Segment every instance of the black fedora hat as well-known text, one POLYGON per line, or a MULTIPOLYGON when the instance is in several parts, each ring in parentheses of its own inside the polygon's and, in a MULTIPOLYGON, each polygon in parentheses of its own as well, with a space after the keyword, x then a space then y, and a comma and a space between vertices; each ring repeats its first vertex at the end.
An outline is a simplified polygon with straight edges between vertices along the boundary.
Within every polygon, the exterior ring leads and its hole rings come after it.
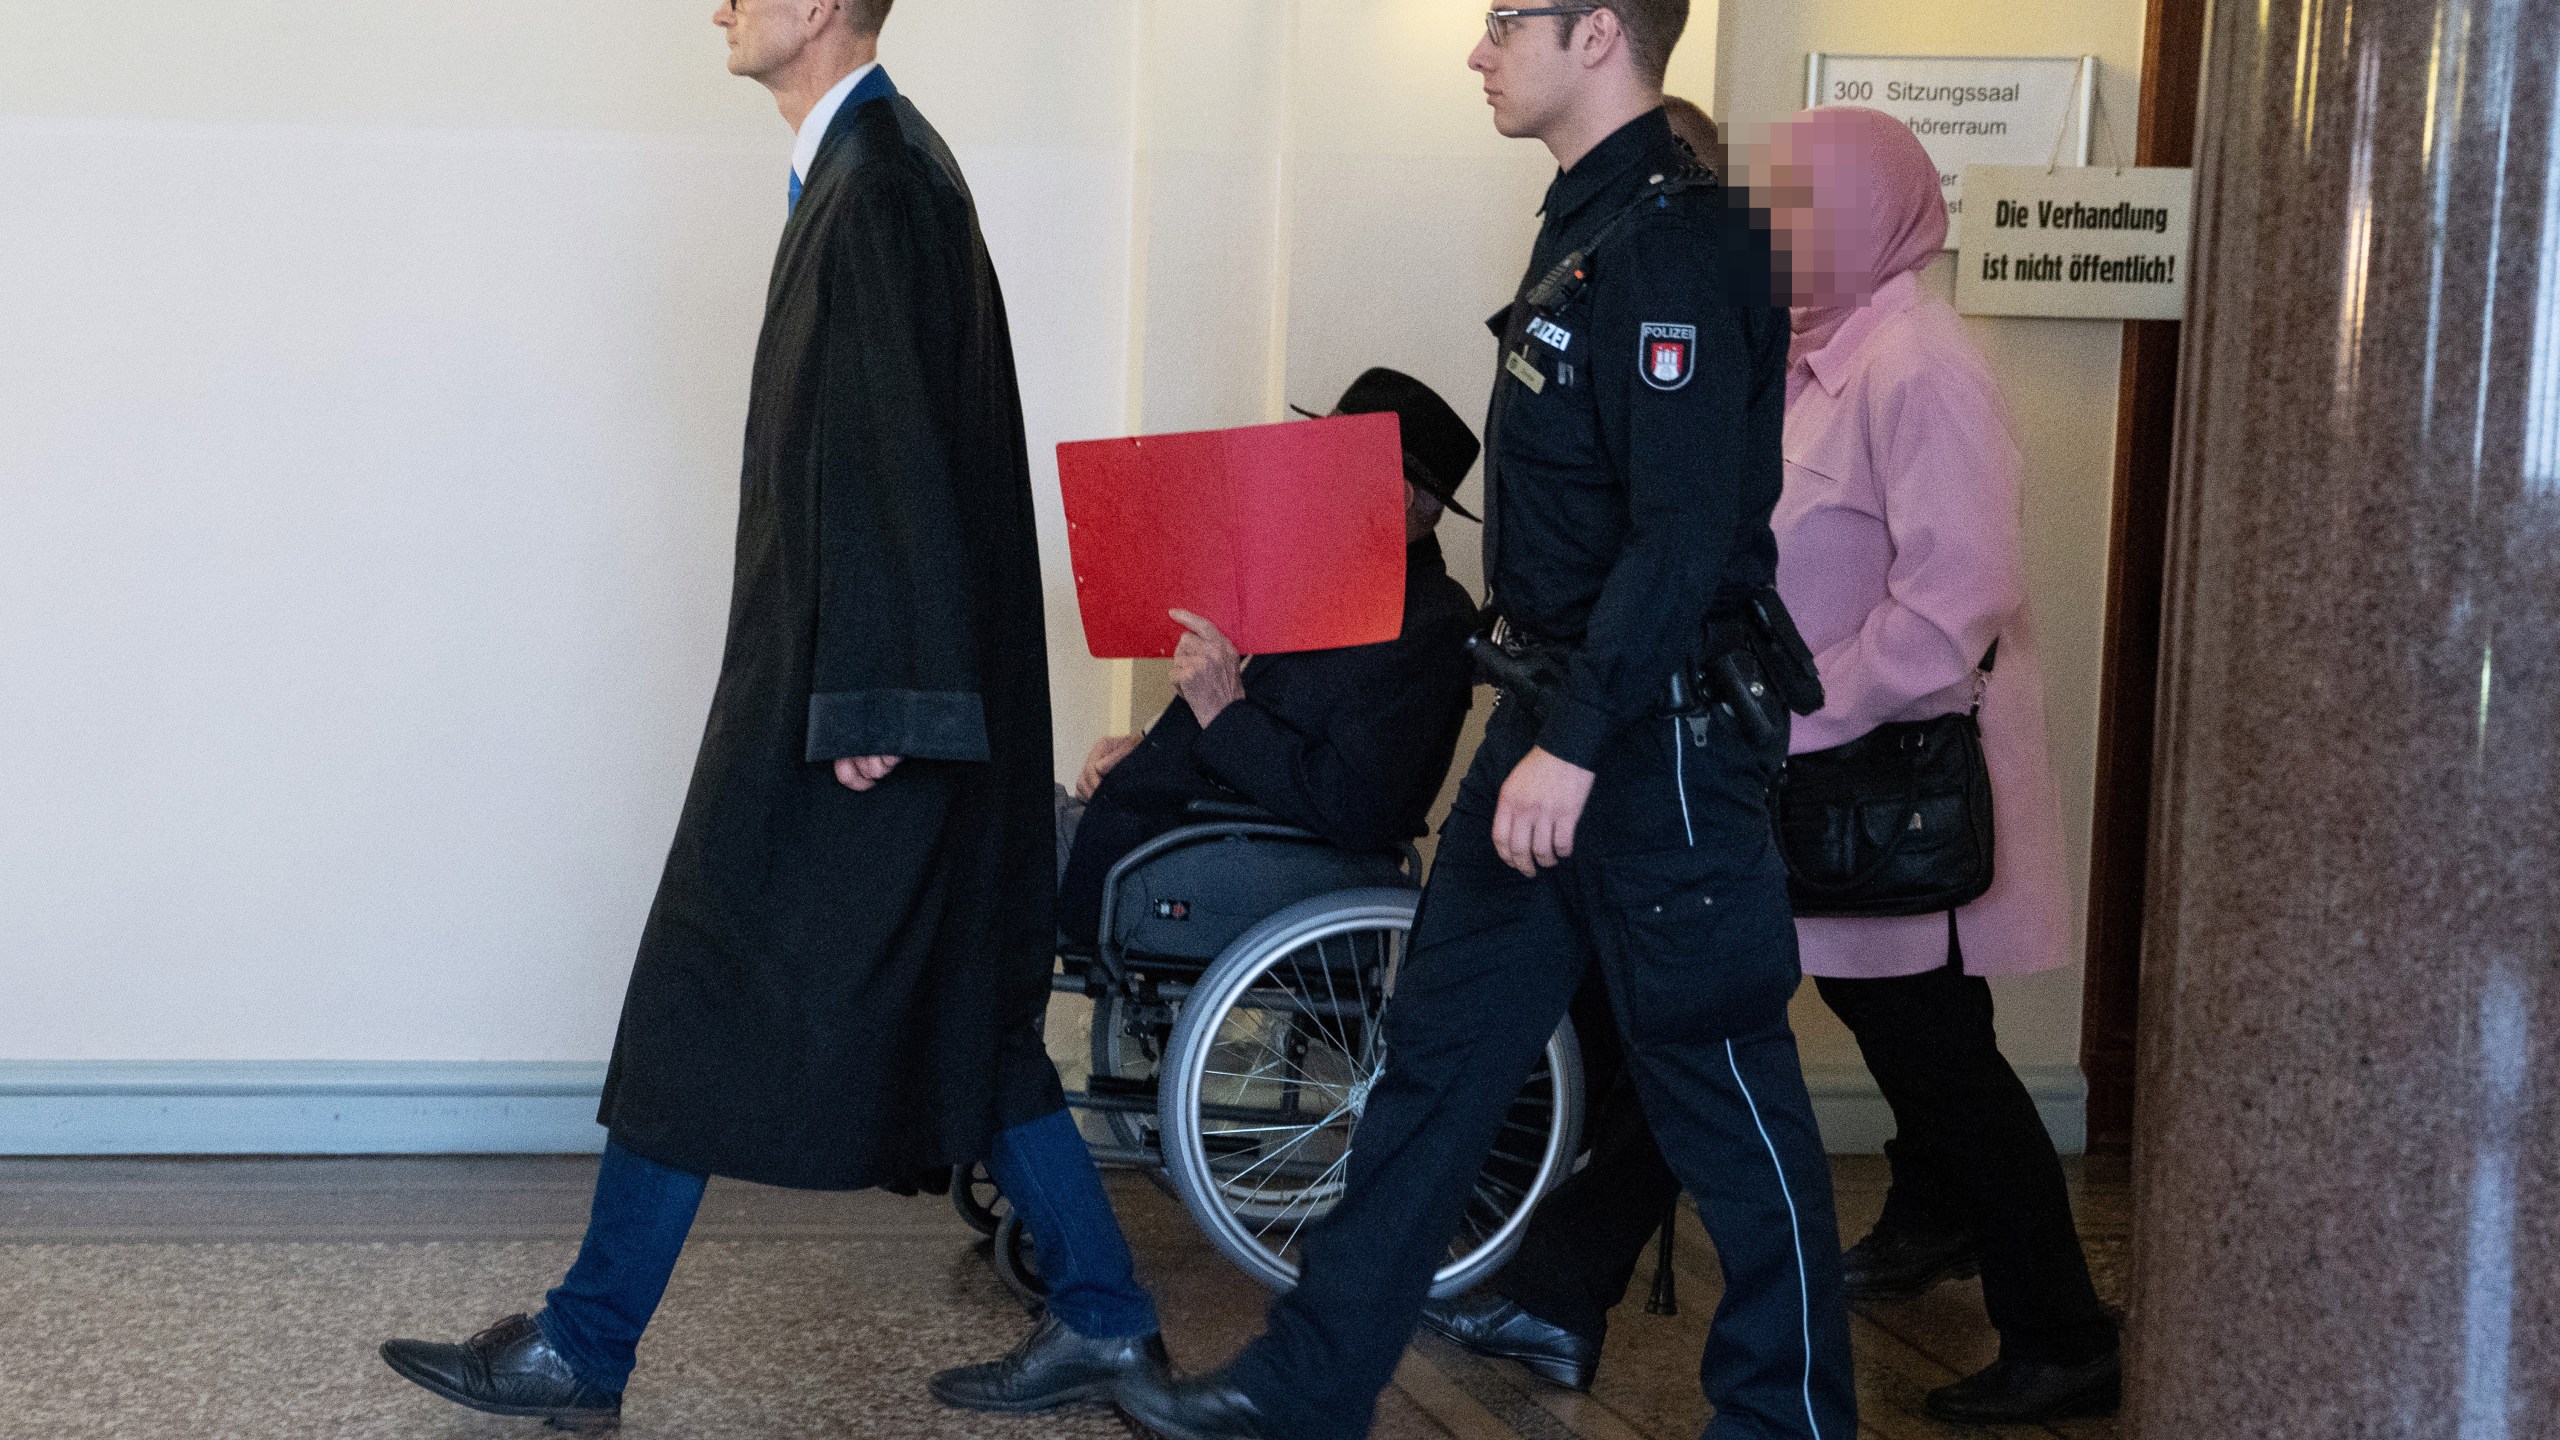
MULTIPOLYGON (((1454 495, 1475 464, 1482 447, 1466 422, 1428 385, 1402 372, 1381 367, 1368 370, 1352 383, 1335 406, 1335 414, 1396 413, 1400 419, 1407 478, 1457 514, 1480 523, 1480 519, 1457 502, 1454 495)), ((1314 413, 1292 405, 1300 413, 1313 417, 1314 413)))

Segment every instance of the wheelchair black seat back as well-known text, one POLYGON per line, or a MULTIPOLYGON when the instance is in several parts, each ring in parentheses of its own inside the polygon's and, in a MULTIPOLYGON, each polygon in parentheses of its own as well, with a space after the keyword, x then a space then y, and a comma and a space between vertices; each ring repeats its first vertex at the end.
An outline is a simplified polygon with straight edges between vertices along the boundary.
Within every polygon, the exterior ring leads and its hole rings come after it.
POLYGON ((1303 831, 1267 822, 1230 821, 1190 827, 1163 838, 1175 842, 1115 871, 1103 914, 1111 948, 1123 956, 1156 961, 1213 961, 1244 933, 1280 910, 1320 895, 1365 888, 1419 888, 1418 867, 1408 854, 1342 851, 1303 831))
MULTIPOLYGON (((1061 951, 1054 988, 1092 998, 1091 1077, 1067 1101, 1099 1121, 1095 1159, 1141 1169, 1178 1197, 1219 1250, 1262 1283, 1282 1290, 1295 1282, 1298 1238, 1340 1195, 1358 1117, 1385 1063, 1384 1020, 1419 899, 1421 866, 1417 852, 1349 853, 1248 806, 1194 804, 1195 821, 1122 857, 1106 878, 1097 945, 1061 951)), ((1582 1099, 1579 1049, 1569 1025, 1561 1026, 1519 1094, 1433 1286, 1443 1296, 1472 1286, 1509 1258, 1538 1199, 1564 1177, 1578 1151, 1582 1099)), ((1036 1288, 1036 1264, 1014 1219, 1002 1220, 963 1176, 961 1210, 995 1232, 998 1267, 1027 1299, 1036 1288)))

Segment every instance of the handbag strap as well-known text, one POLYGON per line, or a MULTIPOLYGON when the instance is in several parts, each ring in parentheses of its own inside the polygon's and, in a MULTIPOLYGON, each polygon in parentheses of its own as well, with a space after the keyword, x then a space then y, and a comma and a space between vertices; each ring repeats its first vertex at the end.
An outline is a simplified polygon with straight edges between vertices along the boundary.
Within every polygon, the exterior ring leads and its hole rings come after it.
POLYGON ((1994 670, 2000 642, 1996 637, 1985 654, 1976 671, 1973 703, 1970 712, 1977 720, 1987 693, 1989 679, 1994 670))

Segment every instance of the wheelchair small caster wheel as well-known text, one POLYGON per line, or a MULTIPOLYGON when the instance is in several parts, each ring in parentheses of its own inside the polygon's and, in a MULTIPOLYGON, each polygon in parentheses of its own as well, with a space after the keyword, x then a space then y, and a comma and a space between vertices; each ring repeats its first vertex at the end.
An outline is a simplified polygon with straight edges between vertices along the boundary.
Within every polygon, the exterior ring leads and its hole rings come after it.
POLYGON ((953 1167, 950 1193, 955 1212, 982 1237, 995 1237, 1002 1219, 1009 1213, 1009 1206, 983 1163, 974 1162, 953 1167))
POLYGON ((1009 1212, 1002 1219, 992 1240, 990 1261, 1008 1290, 1028 1309, 1036 1312, 1045 1306, 1046 1286, 1037 1269, 1036 1247, 1020 1216, 1009 1212))

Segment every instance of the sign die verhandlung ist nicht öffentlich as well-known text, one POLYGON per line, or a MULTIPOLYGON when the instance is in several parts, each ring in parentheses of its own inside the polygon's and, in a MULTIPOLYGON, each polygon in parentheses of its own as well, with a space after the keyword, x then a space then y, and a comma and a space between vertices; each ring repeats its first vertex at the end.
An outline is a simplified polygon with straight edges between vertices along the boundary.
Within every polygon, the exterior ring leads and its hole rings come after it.
POLYGON ((1956 307, 1965 314, 2103 319, 2181 319, 2185 310, 2192 215, 2192 170, 2180 168, 2059 168, 2030 166, 1972 166, 1965 180, 1973 214, 1956 267, 1956 307))

